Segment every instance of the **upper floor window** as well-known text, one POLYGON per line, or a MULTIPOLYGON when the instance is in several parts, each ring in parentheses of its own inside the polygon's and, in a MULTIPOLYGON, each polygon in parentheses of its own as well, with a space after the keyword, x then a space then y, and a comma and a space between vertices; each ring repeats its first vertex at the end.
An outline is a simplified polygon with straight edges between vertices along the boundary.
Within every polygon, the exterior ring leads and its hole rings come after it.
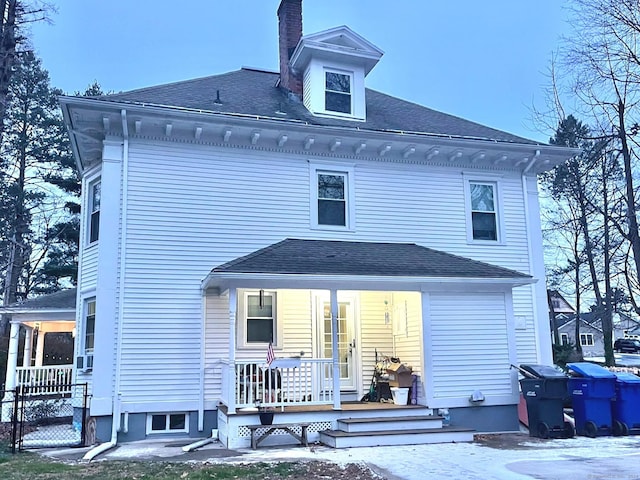
POLYGON ((564 345, 569 345, 570 341, 569 336, 567 333, 561 333, 561 344, 564 345))
POLYGON ((483 175, 479 178, 475 175, 463 174, 466 203, 466 223, 467 239, 469 243, 488 243, 501 244, 505 242, 503 220, 501 216, 501 195, 499 175, 483 175))
POLYGON ((498 232, 496 202, 495 188, 495 184, 470 182, 471 207, 472 223, 472 234, 474 240, 485 240, 498 241, 498 232))
POLYGON ((318 225, 329 225, 346 226, 347 209, 346 186, 347 174, 335 172, 318 172, 318 225))
POLYGON ((354 207, 353 194, 353 167, 341 167, 335 169, 328 165, 311 165, 311 219, 312 227, 319 228, 328 228, 349 229, 353 228, 354 207))
POLYGON ((89 222, 89 244, 97 241, 99 237, 100 202, 101 196, 101 184, 100 180, 96 180, 89 185, 89 196, 88 209, 90 213, 89 222))
POLYGON ((328 71, 325 74, 325 110, 329 112, 336 112, 350 115, 352 112, 352 103, 351 76, 347 74, 328 71))

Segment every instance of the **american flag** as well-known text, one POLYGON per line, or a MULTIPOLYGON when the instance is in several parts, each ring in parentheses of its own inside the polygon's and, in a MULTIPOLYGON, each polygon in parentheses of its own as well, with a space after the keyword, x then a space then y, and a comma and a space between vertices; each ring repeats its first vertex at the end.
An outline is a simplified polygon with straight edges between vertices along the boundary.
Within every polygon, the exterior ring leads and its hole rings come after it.
POLYGON ((268 346, 266 361, 266 362, 270 366, 274 359, 275 361, 275 356, 273 348, 271 341, 268 346))

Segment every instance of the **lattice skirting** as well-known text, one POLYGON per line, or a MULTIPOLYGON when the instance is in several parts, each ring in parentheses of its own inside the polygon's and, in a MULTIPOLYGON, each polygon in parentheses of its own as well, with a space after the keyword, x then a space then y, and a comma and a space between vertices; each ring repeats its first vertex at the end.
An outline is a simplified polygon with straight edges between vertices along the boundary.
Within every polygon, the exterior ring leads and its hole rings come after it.
MULTIPOLYGON (((315 433, 326 430, 331 429, 331 421, 326 421, 324 422, 312 422, 307 429, 307 433, 315 433)), ((238 426, 238 437, 243 438, 250 438, 251 434, 249 429, 245 426, 238 426)), ((256 430, 256 435, 260 435, 266 431, 270 427, 266 425, 264 427, 256 430)), ((272 433, 272 436, 289 435, 286 431, 281 431, 279 430, 272 433)), ((301 427, 294 427, 293 430, 299 435, 301 435, 301 427)))

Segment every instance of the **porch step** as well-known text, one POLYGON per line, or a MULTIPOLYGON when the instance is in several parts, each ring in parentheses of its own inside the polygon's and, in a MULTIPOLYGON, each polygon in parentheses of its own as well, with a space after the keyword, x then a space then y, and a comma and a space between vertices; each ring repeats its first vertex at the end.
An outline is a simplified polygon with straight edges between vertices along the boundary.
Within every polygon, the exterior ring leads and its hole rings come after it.
POLYGON ((373 431, 392 431, 390 432, 417 430, 418 429, 438 429, 442 427, 442 417, 434 415, 416 415, 412 416, 392 417, 387 416, 356 418, 345 418, 337 420, 338 430, 349 433, 365 433, 373 431))
POLYGON ((453 427, 442 427, 440 428, 430 428, 390 431, 382 430, 363 432, 347 432, 339 430, 329 430, 320 432, 320 441, 324 444, 336 448, 405 445, 459 442, 473 442, 474 430, 470 429, 453 427))

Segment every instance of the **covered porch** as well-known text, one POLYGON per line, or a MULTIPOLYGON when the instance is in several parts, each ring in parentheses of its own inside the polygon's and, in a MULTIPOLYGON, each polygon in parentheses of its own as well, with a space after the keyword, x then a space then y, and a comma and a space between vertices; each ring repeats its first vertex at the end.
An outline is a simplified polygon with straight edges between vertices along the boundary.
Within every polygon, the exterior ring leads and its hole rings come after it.
MULTIPOLYGON (((412 244, 401 244, 287 239, 215 268, 203 283, 205 322, 205 373, 205 377, 205 397, 218 403, 218 421, 221 431, 232 437, 235 423, 244 421, 260 407, 269 407, 282 414, 294 414, 296 408, 312 408, 315 417, 331 416, 333 429, 341 413, 368 393, 377 363, 388 357, 396 357, 411 367, 419 382, 414 385, 416 407, 433 414, 432 408, 473 406, 469 400, 476 389, 487 393, 487 405, 516 404, 517 380, 504 366, 516 358, 511 297, 512 287, 532 283, 531 276, 412 244), (468 363, 472 371, 489 347, 494 350, 480 369, 489 372, 483 377, 459 371, 468 363), (266 357, 272 343, 275 360, 269 365, 266 357), (333 416, 323 413, 328 408, 334 412, 333 416)), ((378 404, 374 407, 390 412, 386 405, 378 404)))
MULTIPOLYGON (((10 336, 4 386, 5 394, 4 401, 9 401, 12 397, 10 392, 23 385, 30 386, 29 394, 35 396, 71 394, 75 321, 76 289, 69 289, 22 302, 18 304, 0 308, 0 313, 10 316, 10 336)), ((3 413, 2 421, 6 421, 3 413)))

